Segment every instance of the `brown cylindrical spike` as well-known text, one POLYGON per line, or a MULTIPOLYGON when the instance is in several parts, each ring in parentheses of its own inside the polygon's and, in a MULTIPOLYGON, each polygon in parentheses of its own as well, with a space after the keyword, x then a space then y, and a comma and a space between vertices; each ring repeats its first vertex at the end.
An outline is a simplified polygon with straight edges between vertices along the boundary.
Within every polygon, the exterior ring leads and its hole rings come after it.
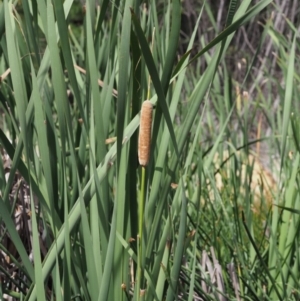
POLYGON ((143 102, 141 111, 140 122, 139 136, 138 147, 138 153, 139 161, 140 165, 145 167, 148 164, 150 155, 151 134, 152 120, 153 104, 148 100, 147 100, 143 102))

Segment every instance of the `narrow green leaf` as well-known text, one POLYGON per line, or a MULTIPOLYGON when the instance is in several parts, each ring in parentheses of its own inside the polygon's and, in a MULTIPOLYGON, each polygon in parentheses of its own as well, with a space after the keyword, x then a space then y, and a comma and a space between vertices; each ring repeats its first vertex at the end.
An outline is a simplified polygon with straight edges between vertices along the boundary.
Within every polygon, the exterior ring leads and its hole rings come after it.
POLYGON ((141 28, 138 20, 133 11, 132 12, 132 19, 137 37, 139 41, 142 53, 148 68, 155 89, 158 97, 158 102, 160 106, 167 124, 168 128, 170 132, 171 138, 176 154, 179 158, 179 153, 175 135, 170 116, 168 107, 166 101, 164 92, 159 77, 157 70, 155 66, 155 63, 146 39, 141 28))
POLYGON ((288 66, 285 91, 284 105, 283 118, 282 132, 281 153, 281 168, 282 170, 285 154, 287 140, 286 138, 287 136, 288 128, 290 121, 291 108, 292 104, 293 94, 294 70, 295 62, 295 55, 296 39, 296 35, 294 35, 294 37, 293 41, 289 55, 288 66))

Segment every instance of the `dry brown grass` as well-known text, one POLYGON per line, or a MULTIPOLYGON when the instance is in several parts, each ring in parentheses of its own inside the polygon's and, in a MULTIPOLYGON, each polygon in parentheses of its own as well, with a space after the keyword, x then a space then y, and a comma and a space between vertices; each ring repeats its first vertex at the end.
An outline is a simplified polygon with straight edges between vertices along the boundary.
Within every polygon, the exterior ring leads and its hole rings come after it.
MULTIPOLYGON (((258 215, 262 213, 262 211, 266 213, 271 209, 274 202, 274 196, 278 188, 276 177, 266 168, 254 154, 249 154, 248 156, 244 153, 239 151, 235 155, 241 167, 236 172, 236 176, 240 178, 241 186, 240 184, 238 193, 242 198, 246 196, 246 190, 245 183, 250 186, 246 189, 249 189, 252 196, 252 200, 251 209, 254 214, 258 215)), ((220 158, 218 153, 215 155, 214 162, 215 167, 218 172, 215 174, 216 186, 220 194, 224 188, 225 189, 226 182, 230 180, 232 170, 230 168, 230 161, 228 152, 226 150, 223 154, 222 162, 220 158), (225 165, 221 163, 226 162, 225 165)))

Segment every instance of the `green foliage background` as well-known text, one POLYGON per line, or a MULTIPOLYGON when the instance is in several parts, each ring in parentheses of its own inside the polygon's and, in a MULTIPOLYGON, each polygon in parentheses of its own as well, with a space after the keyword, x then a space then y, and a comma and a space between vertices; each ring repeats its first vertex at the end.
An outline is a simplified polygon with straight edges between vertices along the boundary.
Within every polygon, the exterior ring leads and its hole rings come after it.
MULTIPOLYGON (((87 1, 85 5, 73 0, 21 1, 4 0, 0 5, 0 90, 1 122, 0 139, 2 163, 0 167, 0 299, 47 300, 299 300, 299 284, 299 131, 299 21, 295 12, 279 1, 219 1, 219 6, 213 1, 147 1, 87 1), (137 163, 137 141, 141 104, 147 98, 155 105, 154 112, 150 164, 143 170, 137 163)), ((291 7, 298 9, 293 0, 291 7)))

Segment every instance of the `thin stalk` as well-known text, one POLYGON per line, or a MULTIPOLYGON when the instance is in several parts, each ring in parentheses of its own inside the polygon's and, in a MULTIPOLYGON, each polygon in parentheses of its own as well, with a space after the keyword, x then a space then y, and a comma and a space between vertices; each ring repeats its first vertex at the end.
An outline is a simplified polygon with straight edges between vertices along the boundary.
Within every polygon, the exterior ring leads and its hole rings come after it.
POLYGON ((138 268, 137 289, 137 300, 141 300, 140 298, 142 294, 141 290, 141 286, 144 275, 144 266, 143 268, 142 263, 143 249, 142 251, 143 243, 143 226, 144 214, 145 194, 145 189, 146 169, 143 165, 142 167, 142 171, 141 184, 140 190, 139 211, 139 225, 138 246, 138 268))

